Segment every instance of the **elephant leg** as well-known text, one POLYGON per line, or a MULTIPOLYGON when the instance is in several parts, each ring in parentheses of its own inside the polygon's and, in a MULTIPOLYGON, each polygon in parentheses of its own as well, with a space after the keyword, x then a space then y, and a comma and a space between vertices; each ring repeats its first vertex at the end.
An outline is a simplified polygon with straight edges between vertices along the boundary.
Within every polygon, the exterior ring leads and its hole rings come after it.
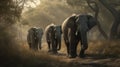
POLYGON ((34 50, 37 51, 37 44, 35 42, 34 50))
POLYGON ((38 42, 36 42, 35 41, 34 48, 35 51, 38 50, 38 42))
POLYGON ((39 45, 39 41, 37 39, 35 42, 36 46, 35 44, 35 50, 38 50, 39 45))
POLYGON ((84 58, 85 57, 85 53, 84 55, 86 49, 88 48, 87 37, 87 32, 82 32, 81 37, 81 50, 79 54, 79 57, 84 58))
POLYGON ((68 51, 70 51, 70 55, 69 58, 75 58, 77 55, 77 45, 79 41, 75 36, 73 33, 70 38, 70 47, 69 45, 70 50, 68 51))
POLYGON ((31 43, 31 49, 34 50, 34 43, 31 43))
POLYGON ((54 43, 54 39, 51 44, 52 48, 52 52, 54 53, 54 46, 55 48, 54 43))
POLYGON ((55 45, 55 52, 57 52, 58 42, 57 38, 54 43, 55 45))
POLYGON ((57 40, 54 40, 53 44, 52 45, 52 49, 54 50, 52 50, 54 54, 57 54, 57 40))
POLYGON ((48 47, 48 52, 51 52, 51 42, 47 41, 48 47))
POLYGON ((67 53, 68 55, 66 56, 69 56, 70 52, 69 51, 69 41, 67 37, 65 35, 64 37, 64 41, 67 49, 67 53))
POLYGON ((73 45, 73 55, 76 56, 77 56, 77 46, 79 42, 79 39, 74 38, 76 39, 73 45))
POLYGON ((36 48, 34 49, 38 50, 38 45, 40 44, 36 43, 36 48))

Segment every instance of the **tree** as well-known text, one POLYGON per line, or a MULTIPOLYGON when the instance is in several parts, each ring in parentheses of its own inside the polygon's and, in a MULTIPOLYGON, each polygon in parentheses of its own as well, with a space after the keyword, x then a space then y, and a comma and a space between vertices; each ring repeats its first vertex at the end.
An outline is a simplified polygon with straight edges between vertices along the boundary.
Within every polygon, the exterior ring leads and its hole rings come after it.
MULTIPOLYGON (((120 6, 120 2, 117 3, 109 4, 109 3, 108 4, 106 0, 99 0, 112 14, 114 18, 114 21, 111 28, 111 31, 110 31, 110 39, 120 39, 119 35, 120 36, 120 33, 119 33, 120 31, 118 29, 120 24, 120 12, 119 11, 117 11, 117 9, 115 9, 116 6, 120 6), (112 6, 112 5, 114 5, 112 6), (113 7, 113 6, 115 6, 113 7)), ((118 1, 118 0, 115 0, 115 1, 118 1)))
MULTIPOLYGON (((96 20, 98 20, 99 8, 98 4, 96 2, 89 0, 84 1, 86 0, 82 1, 84 0, 74 0, 76 1, 67 0, 67 3, 71 5, 72 6, 74 6, 86 7, 86 10, 89 6, 95 13, 94 15, 96 16, 94 16, 96 20), (77 3, 77 4, 76 5, 76 3, 77 3)), ((97 25, 99 30, 103 35, 106 39, 108 38, 107 35, 103 30, 99 22, 97 22, 97 25)), ((80 7, 76 7, 78 8, 80 7)))
POLYGON ((15 23, 16 21, 20 20, 21 14, 26 4, 29 5, 31 5, 26 2, 31 2, 35 4, 35 0, 0 0, 0 20, 2 23, 11 24, 15 23))
MULTIPOLYGON (((96 2, 88 0, 87 1, 87 3, 90 8, 95 12, 95 17, 96 21, 98 21, 99 8, 96 2), (91 4, 92 4, 92 5, 91 6, 91 4), (93 5, 95 6, 92 6, 93 5)), ((108 38, 107 34, 103 31, 101 26, 99 22, 97 22, 97 24, 99 30, 103 35, 107 40, 108 38)))
MULTIPOLYGON (((79 7, 83 7, 84 6, 86 7, 86 2, 88 5, 92 10, 95 11, 94 7, 96 7, 97 4, 101 3, 104 7, 107 8, 107 10, 109 10, 112 14, 114 18, 114 21, 112 25, 111 29, 109 34, 110 36, 109 36, 109 39, 120 39, 119 35, 120 36, 120 29, 119 28, 120 28, 120 19, 119 18, 120 18, 120 13, 118 9, 120 9, 120 1, 119 0, 84 0, 84 1, 83 0, 75 0, 73 1, 73 0, 67 0, 67 2, 69 5, 71 5, 71 6, 79 6, 79 7), (90 4, 92 3, 93 4, 93 3, 96 4, 96 5, 92 6, 90 4), (92 2, 90 3, 90 1, 92 2), (85 2, 85 1, 87 1, 85 2), (98 2, 100 2, 98 3, 98 2)), ((104 20, 106 20, 105 18, 104 20)), ((107 21, 106 23, 108 23, 107 21)))
POLYGON ((0 19, 1 23, 12 24, 16 22, 16 19, 17 21, 20 17, 22 12, 23 5, 23 1, 25 0, 0 0, 0 19))

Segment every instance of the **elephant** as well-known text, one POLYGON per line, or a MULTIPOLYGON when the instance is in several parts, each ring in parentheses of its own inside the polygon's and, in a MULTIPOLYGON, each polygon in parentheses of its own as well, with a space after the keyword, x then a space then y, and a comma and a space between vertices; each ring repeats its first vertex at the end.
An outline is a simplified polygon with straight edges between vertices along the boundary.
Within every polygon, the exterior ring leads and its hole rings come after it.
POLYGON ((28 30, 27 41, 30 48, 31 49, 36 50, 40 49, 41 51, 41 42, 43 34, 43 29, 41 28, 33 27, 28 30))
POLYGON ((85 56, 85 51, 88 47, 87 36, 87 32, 96 25, 97 25, 97 21, 98 22, 93 16, 85 14, 81 15, 80 14, 76 15, 77 14, 73 15, 64 20, 64 22, 62 24, 62 31, 65 44, 67 49, 67 53, 69 58, 75 58, 77 55, 77 46, 80 40, 81 45, 81 49, 79 55, 79 57, 84 58, 85 56))
POLYGON ((52 24, 48 25, 45 29, 45 33, 46 39, 48 46, 48 50, 49 48, 48 52, 52 52, 53 54, 57 54, 58 52, 57 51, 61 49, 61 33, 62 35, 61 31, 62 33, 61 26, 58 25, 58 26, 54 24, 52 24))

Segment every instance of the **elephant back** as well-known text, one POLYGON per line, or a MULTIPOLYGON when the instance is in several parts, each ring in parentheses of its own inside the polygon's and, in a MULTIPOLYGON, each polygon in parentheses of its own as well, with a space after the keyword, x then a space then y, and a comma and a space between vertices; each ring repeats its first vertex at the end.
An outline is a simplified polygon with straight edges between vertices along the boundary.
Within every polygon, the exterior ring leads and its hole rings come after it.
POLYGON ((41 36, 43 35, 43 29, 42 28, 38 28, 37 31, 38 35, 41 36))
POLYGON ((45 34, 47 39, 51 38, 54 34, 52 34, 54 31, 55 25, 53 24, 48 25, 45 29, 45 34))
POLYGON ((38 28, 37 31, 37 36, 40 41, 43 35, 43 29, 42 28, 38 28))
POLYGON ((61 25, 59 25, 57 26, 56 24, 55 29, 55 33, 56 35, 54 36, 61 37, 62 32, 61 25))
POLYGON ((67 18, 63 21, 62 26, 62 27, 66 27, 67 24, 67 27, 71 25, 75 20, 75 17, 77 16, 71 16, 67 18))
POLYGON ((63 33, 67 32, 69 28, 74 29, 76 28, 75 23, 76 19, 76 15, 73 15, 69 17, 64 20, 62 24, 62 31, 63 33))
POLYGON ((28 31, 27 39, 29 43, 33 43, 37 38, 37 31, 36 30, 38 29, 34 28, 30 28, 28 31))

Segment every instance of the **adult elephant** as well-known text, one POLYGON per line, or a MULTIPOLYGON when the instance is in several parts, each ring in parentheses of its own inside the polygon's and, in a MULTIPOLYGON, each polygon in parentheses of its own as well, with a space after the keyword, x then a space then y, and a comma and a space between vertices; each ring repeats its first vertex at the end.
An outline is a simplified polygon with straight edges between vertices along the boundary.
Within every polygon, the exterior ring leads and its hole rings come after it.
POLYGON ((85 54, 84 54, 86 49, 88 48, 87 36, 87 32, 96 25, 97 25, 98 21, 93 17, 89 15, 73 15, 69 17, 63 22, 62 27, 62 31, 64 39, 67 49, 68 57, 71 58, 75 58, 77 55, 77 46, 80 40, 81 44, 81 50, 79 54, 79 57, 83 58, 84 56, 85 58, 85 54))
POLYGON ((43 34, 43 32, 42 28, 38 28, 34 27, 32 29, 31 27, 28 31, 27 39, 29 47, 32 49, 36 50, 41 49, 41 42, 43 34))
POLYGON ((61 49, 61 26, 53 25, 55 24, 51 24, 47 26, 45 30, 46 39, 48 46, 48 50, 49 48, 48 52, 51 52, 55 54, 57 53, 57 51, 61 49))

